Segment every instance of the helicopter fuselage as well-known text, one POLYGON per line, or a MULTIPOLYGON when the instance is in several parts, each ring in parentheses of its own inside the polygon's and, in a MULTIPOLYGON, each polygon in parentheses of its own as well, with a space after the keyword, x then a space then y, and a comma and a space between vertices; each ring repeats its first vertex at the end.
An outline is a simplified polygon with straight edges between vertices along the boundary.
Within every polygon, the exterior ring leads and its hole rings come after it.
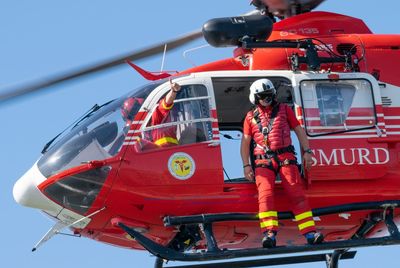
MULTIPOLYGON (((268 41, 309 39, 316 41, 318 58, 334 58, 329 63, 321 62, 319 70, 308 70, 309 65, 301 60, 308 55, 306 50, 297 48, 236 48, 234 57, 186 70, 173 79, 184 88, 175 101, 171 121, 156 126, 150 125, 152 112, 169 90, 169 80, 157 81, 126 95, 103 107, 75 126, 69 132, 54 142, 34 166, 14 186, 14 198, 21 204, 40 209, 56 220, 72 228, 75 233, 106 243, 129 248, 144 249, 116 224, 123 223, 144 234, 159 244, 166 245, 176 236, 178 229, 164 226, 163 221, 164 216, 180 216, 213 213, 256 213, 258 209, 256 185, 241 177, 229 178, 224 177, 224 165, 243 165, 239 162, 225 162, 221 152, 222 132, 230 130, 241 131, 242 121, 251 104, 248 100, 248 87, 258 78, 269 78, 277 89, 278 101, 290 105, 307 133, 313 153, 313 168, 309 171, 303 170, 303 182, 311 207, 318 208, 359 202, 400 200, 399 160, 400 126, 400 99, 397 93, 400 83, 394 62, 399 58, 400 37, 393 35, 374 35, 361 20, 330 13, 312 12, 277 22, 268 41), (151 132, 174 127, 179 144, 171 147, 160 147, 153 143, 151 132), (132 120, 122 119, 120 107, 128 97, 142 100, 132 120)), ((228 248, 250 248, 259 246, 259 228, 256 221, 214 223, 214 232, 219 245, 228 248)), ((325 234, 327 242, 351 238, 372 210, 348 212, 316 217, 317 228, 325 234)), ((281 224, 280 244, 298 244, 305 241, 298 235, 296 223, 285 219, 281 224)), ((276 202, 278 211, 291 211, 291 205, 278 179, 276 183, 276 202)), ((381 223, 367 234, 373 236, 385 231, 381 223)), ((205 242, 199 241, 196 246, 205 248, 205 242)), ((301 164, 301 150, 297 153, 301 164)))

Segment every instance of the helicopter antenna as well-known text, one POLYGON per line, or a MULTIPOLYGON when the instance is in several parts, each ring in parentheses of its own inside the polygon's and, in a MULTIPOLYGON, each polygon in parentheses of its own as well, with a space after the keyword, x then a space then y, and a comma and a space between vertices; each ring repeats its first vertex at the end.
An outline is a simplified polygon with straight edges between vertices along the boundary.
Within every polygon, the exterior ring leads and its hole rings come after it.
POLYGON ((107 207, 104 207, 94 212, 75 221, 70 224, 65 223, 61 221, 59 221, 51 228, 48 231, 36 244, 32 249, 32 252, 36 251, 38 247, 45 243, 55 235, 60 234, 60 233, 63 229, 71 227, 76 224, 81 222, 82 221, 91 217, 105 209, 107 207))
POLYGON ((167 42, 164 46, 164 48, 162 60, 161 64, 160 73, 163 71, 164 64, 166 52, 167 46, 167 42))
POLYGON ((200 46, 186 50, 183 53, 183 57, 194 67, 196 67, 196 64, 189 59, 186 55, 190 52, 201 49, 202 48, 208 47, 210 46, 209 44, 205 44, 205 45, 200 46))

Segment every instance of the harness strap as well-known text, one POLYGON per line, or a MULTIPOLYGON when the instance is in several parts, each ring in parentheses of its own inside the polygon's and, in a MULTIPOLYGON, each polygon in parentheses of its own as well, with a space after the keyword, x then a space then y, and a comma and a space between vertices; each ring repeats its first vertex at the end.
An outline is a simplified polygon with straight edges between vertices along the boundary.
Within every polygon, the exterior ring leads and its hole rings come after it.
POLYGON ((275 170, 273 166, 272 161, 270 162, 267 164, 257 164, 256 163, 255 168, 267 168, 271 170, 275 173, 276 176, 279 169, 277 170, 275 170))
MULTIPOLYGON (((274 154, 275 155, 278 155, 289 152, 290 153, 292 153, 296 155, 295 149, 293 145, 289 145, 289 146, 275 150, 270 150, 266 151, 264 155, 255 155, 256 159, 265 159, 272 158, 274 154), (258 157, 264 157, 262 158, 256 158, 258 157)), ((262 146, 257 144, 258 147, 262 147, 262 146)))
POLYGON ((275 169, 272 163, 272 161, 267 164, 257 164, 256 163, 255 168, 267 168, 271 170, 276 174, 274 175, 278 174, 278 173, 281 168, 281 167, 286 166, 293 165, 297 166, 297 160, 293 160, 285 159, 284 161, 280 161, 275 159, 275 160, 278 164, 278 168, 276 169, 275 169))
POLYGON ((280 161, 279 164, 280 167, 285 166, 292 165, 296 165, 297 167, 297 162, 298 161, 294 160, 285 159, 284 161, 280 161))
POLYGON ((263 155, 255 155, 255 159, 258 160, 270 160, 268 164, 259 164, 255 165, 256 168, 260 167, 263 168, 267 168, 271 170, 276 174, 277 174, 282 166, 295 165, 297 166, 297 158, 296 160, 292 160, 286 159, 283 161, 278 160, 278 155, 289 152, 295 154, 295 151, 294 146, 290 145, 290 146, 276 150, 275 151, 269 150, 263 155), (271 158, 272 159, 274 159, 278 165, 278 167, 276 170, 273 166, 271 158))
POLYGON ((256 122, 260 132, 263 136, 264 138, 265 148, 263 148, 264 150, 269 149, 268 135, 272 130, 274 121, 279 111, 279 108, 280 104, 278 103, 272 107, 271 115, 267 124, 267 127, 263 127, 261 117, 260 119, 260 114, 258 106, 253 112, 253 117, 255 121, 256 122))

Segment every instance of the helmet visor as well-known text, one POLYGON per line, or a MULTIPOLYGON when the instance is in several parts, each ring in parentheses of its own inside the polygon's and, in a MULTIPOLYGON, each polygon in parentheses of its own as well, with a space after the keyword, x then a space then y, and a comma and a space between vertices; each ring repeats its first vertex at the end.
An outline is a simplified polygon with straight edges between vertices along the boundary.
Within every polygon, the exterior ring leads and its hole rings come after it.
POLYGON ((263 92, 256 94, 256 95, 259 100, 265 100, 267 102, 271 102, 274 96, 272 92, 263 92))

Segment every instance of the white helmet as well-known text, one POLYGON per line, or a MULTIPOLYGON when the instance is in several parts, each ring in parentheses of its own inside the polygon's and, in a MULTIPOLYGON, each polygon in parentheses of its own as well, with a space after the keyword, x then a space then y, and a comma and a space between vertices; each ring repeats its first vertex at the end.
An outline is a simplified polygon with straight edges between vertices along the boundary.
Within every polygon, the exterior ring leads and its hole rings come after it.
MULTIPOLYGON (((272 82, 268 79, 260 79, 255 81, 254 81, 252 85, 250 86, 250 90, 249 99, 252 104, 258 104, 259 98, 258 100, 257 94, 259 94, 263 92, 268 93, 272 93, 272 95, 275 96, 276 92, 275 88, 272 82)), ((271 98, 273 99, 275 97, 271 98)))

